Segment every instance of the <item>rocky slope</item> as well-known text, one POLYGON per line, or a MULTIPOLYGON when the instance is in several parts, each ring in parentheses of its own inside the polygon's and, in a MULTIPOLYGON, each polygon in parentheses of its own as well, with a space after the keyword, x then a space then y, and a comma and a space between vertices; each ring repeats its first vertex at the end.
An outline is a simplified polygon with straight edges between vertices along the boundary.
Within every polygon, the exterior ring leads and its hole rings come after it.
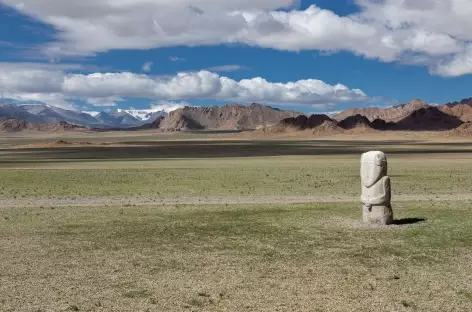
POLYGON ((432 107, 428 107, 422 108, 413 112, 408 116, 404 118, 398 122, 393 126, 394 130, 426 131, 439 131, 450 130, 459 127, 464 123, 460 119, 456 117, 443 112, 440 108, 431 106, 432 107))
POLYGON ((67 131, 84 130, 87 128, 79 126, 72 125, 66 122, 60 122, 40 124, 35 124, 27 122, 23 120, 11 119, 0 119, 0 132, 9 132, 32 131, 43 131, 48 132, 67 131))
POLYGON ((352 116, 350 116, 342 120, 337 125, 346 130, 349 130, 357 128, 371 129, 372 125, 368 118, 359 114, 352 116))
POLYGON ((305 115, 300 115, 296 117, 285 118, 278 123, 277 124, 265 126, 259 129, 260 132, 269 133, 281 133, 303 131, 309 131, 313 133, 333 132, 341 129, 338 127, 337 122, 333 120, 327 116, 323 114, 314 114, 309 117, 305 115))
POLYGON ((209 107, 187 107, 176 110, 170 113, 162 122, 160 128, 164 130, 183 130, 187 129, 191 130, 206 129, 232 130, 255 129, 259 127, 272 124, 276 124, 283 119, 297 116, 301 114, 293 111, 285 111, 270 107, 258 104, 253 104, 246 106, 235 104, 218 107, 217 106, 209 107))
POLYGON ((313 115, 309 117, 302 115, 292 118, 285 119, 276 125, 262 131, 267 132, 278 133, 294 131, 303 131, 309 129, 318 129, 312 133, 321 133, 325 134, 332 133, 339 133, 344 131, 353 132, 380 131, 444 131, 457 129, 455 132, 451 130, 450 134, 459 133, 466 135, 472 132, 470 123, 464 123, 458 118, 445 113, 437 107, 431 106, 425 106, 414 111, 399 121, 395 122, 378 119, 371 121, 365 116, 358 114, 347 117, 339 122, 331 119, 325 115, 313 115))
POLYGON ((372 122, 376 119, 380 119, 386 122, 398 122, 407 117, 414 112, 422 108, 436 107, 440 111, 446 114, 457 118, 463 122, 472 122, 472 98, 468 98, 457 102, 447 103, 443 105, 438 105, 436 106, 430 105, 423 101, 419 100, 413 100, 406 104, 399 105, 388 108, 369 107, 363 108, 351 108, 343 111, 333 116, 334 119, 340 121, 350 116, 359 115, 364 116, 372 122))
POLYGON ((464 99, 459 102, 448 103, 444 105, 439 106, 439 109, 443 112, 452 116, 456 117, 462 121, 465 122, 471 122, 472 120, 472 98, 467 98, 469 99, 464 99))
POLYGON ((289 127, 298 130, 312 129, 316 127, 321 125, 324 121, 332 121, 332 119, 327 116, 323 114, 314 114, 308 117, 304 115, 300 115, 296 117, 287 118, 282 120, 278 125, 285 127, 289 127))
POLYGON ((371 122, 376 119, 380 119, 389 122, 396 122, 406 117, 413 112, 421 108, 427 107, 429 106, 426 102, 416 99, 406 104, 399 105, 387 108, 372 107, 358 108, 351 108, 334 115, 333 118, 339 121, 343 120, 351 116, 359 115, 364 116, 371 122))

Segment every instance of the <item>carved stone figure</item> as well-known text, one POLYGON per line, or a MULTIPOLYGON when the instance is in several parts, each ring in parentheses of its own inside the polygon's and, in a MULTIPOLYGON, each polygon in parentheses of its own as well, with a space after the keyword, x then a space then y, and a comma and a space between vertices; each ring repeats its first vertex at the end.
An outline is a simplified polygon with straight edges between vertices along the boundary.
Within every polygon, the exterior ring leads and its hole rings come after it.
POLYGON ((361 155, 361 178, 362 190, 361 201, 363 205, 362 210, 362 214, 363 222, 371 224, 387 225, 393 223, 393 213, 391 205, 391 188, 390 179, 387 175, 387 160, 385 154, 380 151, 371 151, 361 155))

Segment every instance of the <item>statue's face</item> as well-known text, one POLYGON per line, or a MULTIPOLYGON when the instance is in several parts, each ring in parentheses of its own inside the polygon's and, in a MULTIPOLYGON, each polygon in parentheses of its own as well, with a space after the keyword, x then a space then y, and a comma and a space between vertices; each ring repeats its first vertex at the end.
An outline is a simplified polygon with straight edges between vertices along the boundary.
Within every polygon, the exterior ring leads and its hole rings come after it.
POLYGON ((362 155, 361 160, 361 179, 364 186, 368 188, 374 185, 381 178, 386 174, 387 164, 385 156, 382 152, 367 152, 362 155))

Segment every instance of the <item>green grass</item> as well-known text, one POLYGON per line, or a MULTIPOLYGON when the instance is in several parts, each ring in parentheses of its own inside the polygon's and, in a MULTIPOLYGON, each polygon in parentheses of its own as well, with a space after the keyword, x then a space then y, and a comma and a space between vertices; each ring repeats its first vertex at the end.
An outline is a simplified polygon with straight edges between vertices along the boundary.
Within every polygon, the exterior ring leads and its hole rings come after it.
MULTIPOLYGON (((359 161, 357 156, 322 157, 318 156, 285 156, 265 158, 196 159, 145 161, 139 163, 142 168, 116 168, 115 164, 106 163, 94 169, 95 164, 85 163, 81 164, 82 169, 77 168, 78 164, 68 164, 69 168, 51 169, 1 169, 0 198, 49 197, 78 197, 119 195, 124 196, 137 196, 144 195, 169 197, 176 196, 238 196, 261 195, 335 195, 356 196, 359 191, 359 161)), ((442 159, 407 159, 394 155, 389 158, 389 174, 392 179, 392 186, 395 194, 462 194, 472 192, 472 161, 459 155, 442 159)))
POLYGON ((438 202, 435 207, 422 202, 395 203, 396 218, 425 218, 425 222, 385 228, 367 228, 359 223, 359 204, 326 204, 290 205, 127 207, 61 208, 54 209, 20 208, 2 210, 5 219, 0 220, 0 261, 2 265, 0 293, 0 310, 7 311, 14 308, 54 310, 76 305, 81 311, 98 311, 97 302, 104 311, 136 310, 177 311, 199 309, 207 311, 240 310, 270 311, 277 307, 282 310, 365 311, 372 309, 379 311, 443 311, 453 305, 453 311, 467 311, 472 309, 470 275, 472 268, 472 221, 468 202, 438 202))
POLYGON ((467 142, 453 143, 419 142, 317 141, 137 141, 124 143, 117 147, 81 147, 46 149, 0 149, 0 198, 123 196, 162 196, 166 197, 189 196, 332 195, 357 196, 359 189, 359 157, 362 152, 371 149, 381 149, 387 153, 394 194, 400 195, 429 194, 464 194, 472 192, 472 144, 467 142))

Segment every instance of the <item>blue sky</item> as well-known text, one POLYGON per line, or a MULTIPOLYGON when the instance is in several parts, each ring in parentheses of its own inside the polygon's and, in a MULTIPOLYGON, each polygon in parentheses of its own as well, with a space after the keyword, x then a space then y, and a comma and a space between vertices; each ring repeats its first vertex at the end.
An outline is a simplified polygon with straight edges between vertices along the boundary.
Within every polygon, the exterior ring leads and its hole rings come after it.
POLYGON ((318 112, 338 110, 353 106, 390 105, 418 98, 435 103, 444 103, 472 96, 469 91, 472 80, 472 34, 467 15, 472 12, 472 4, 453 0, 386 0, 382 2, 367 0, 250 0, 228 0, 224 5, 215 0, 186 1, 156 0, 116 0, 113 6, 103 0, 87 0, 74 4, 68 1, 24 0, 0 0, 0 14, 2 21, 0 32, 0 73, 0 96, 12 102, 40 102, 69 108, 94 111, 119 108, 175 107, 187 104, 206 105, 255 102, 306 112, 318 112))

